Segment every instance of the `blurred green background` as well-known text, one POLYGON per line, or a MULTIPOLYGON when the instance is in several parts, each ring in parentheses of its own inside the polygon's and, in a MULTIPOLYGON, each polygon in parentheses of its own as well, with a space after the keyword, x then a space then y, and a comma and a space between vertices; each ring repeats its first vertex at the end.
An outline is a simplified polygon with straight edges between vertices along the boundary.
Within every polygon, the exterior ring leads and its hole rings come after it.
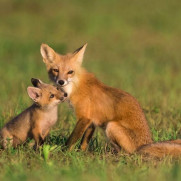
MULTIPOLYGON (((41 43, 46 43, 60 53, 64 53, 71 52, 87 42, 88 44, 84 59, 84 66, 90 71, 96 74, 98 78, 108 85, 122 89, 130 93, 138 99, 143 108, 149 123, 155 141, 173 139, 181 137, 181 97, 181 50, 181 2, 178 0, 171 1, 171 0, 98 0, 87 1, 83 0, 53 0, 0 0, 0 79, 1 83, 0 90, 0 123, 1 127, 12 117, 19 113, 31 104, 31 100, 27 97, 26 89, 30 82, 31 77, 39 78, 45 82, 49 82, 45 66, 42 61, 39 50, 41 43)), ((60 148, 51 155, 52 160, 51 165, 42 167, 42 153, 37 154, 23 147, 18 150, 14 150, 9 153, 1 152, 0 165, 2 168, 0 172, 0 178, 12 180, 31 180, 30 174, 34 179, 45 180, 49 178, 47 170, 51 170, 52 178, 57 179, 62 176, 62 180, 83 179, 92 180, 119 180, 122 174, 125 180, 138 180, 147 178, 148 174, 150 179, 166 179, 176 180, 181 178, 180 169, 180 165, 170 164, 166 165, 161 164, 159 174, 155 177, 154 164, 146 164, 139 160, 136 156, 131 159, 125 155, 118 158, 103 151, 105 147, 105 138, 101 133, 97 132, 94 137, 96 144, 92 141, 93 146, 91 146, 92 152, 84 154, 75 152, 71 153, 62 153, 60 148), (101 172, 97 172, 96 164, 103 170, 101 172), (38 168, 40 172, 36 172, 33 168, 38 168), (67 170, 62 169, 66 164, 67 170), (14 162, 7 161, 13 158, 14 162), (93 159, 97 160, 92 164, 93 159), (150 166, 153 170, 150 171, 150 166), (88 167, 95 164, 95 166, 88 167)), ((71 132, 76 122, 73 112, 67 105, 60 105, 59 123, 53 130, 50 137, 51 141, 46 144, 57 144, 61 147, 64 141, 71 132)))

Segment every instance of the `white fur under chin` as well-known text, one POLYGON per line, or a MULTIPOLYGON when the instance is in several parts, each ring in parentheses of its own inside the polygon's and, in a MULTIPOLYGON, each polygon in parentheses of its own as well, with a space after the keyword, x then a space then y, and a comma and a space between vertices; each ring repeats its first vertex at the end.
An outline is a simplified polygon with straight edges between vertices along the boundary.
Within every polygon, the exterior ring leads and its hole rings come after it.
POLYGON ((66 86, 63 87, 64 91, 68 94, 68 97, 71 95, 73 87, 73 82, 69 82, 66 86))
POLYGON ((75 78, 69 78, 67 82, 67 85, 63 86, 64 91, 68 94, 68 98, 70 96, 73 90, 73 88, 75 85, 76 87, 79 81, 77 77, 73 77, 75 78))

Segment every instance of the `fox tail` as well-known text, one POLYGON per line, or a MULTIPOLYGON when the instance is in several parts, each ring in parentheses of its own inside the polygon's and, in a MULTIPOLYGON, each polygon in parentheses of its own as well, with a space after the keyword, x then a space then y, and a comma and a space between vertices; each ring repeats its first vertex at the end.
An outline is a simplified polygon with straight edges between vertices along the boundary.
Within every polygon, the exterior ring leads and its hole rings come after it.
POLYGON ((181 156, 181 139, 177 139, 179 140, 167 141, 166 141, 155 143, 153 143, 146 145, 141 146, 137 151, 139 153, 145 155, 161 158, 166 156, 169 155, 174 157, 178 157, 181 156))

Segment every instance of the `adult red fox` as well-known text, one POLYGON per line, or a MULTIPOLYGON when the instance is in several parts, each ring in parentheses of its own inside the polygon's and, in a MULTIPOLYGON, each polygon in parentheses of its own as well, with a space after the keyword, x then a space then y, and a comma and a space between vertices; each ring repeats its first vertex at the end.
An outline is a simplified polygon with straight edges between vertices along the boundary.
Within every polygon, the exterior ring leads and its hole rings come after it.
POLYGON ((83 68, 81 66, 83 59, 83 57, 87 44, 81 47, 74 52, 63 55, 57 53, 46 44, 42 44, 40 51, 47 68, 48 73, 51 80, 63 87, 63 88, 68 94, 69 99, 75 110, 78 121, 72 133, 68 139, 67 144, 70 150, 72 149, 77 140, 82 137, 81 144, 81 149, 85 150, 94 132, 96 126, 103 128, 108 138, 114 147, 118 150, 122 148, 129 153, 138 152, 148 154, 159 157, 169 154, 175 156, 181 155, 181 140, 177 140, 157 143, 153 143, 148 125, 143 111, 138 102, 135 98, 125 91, 107 86, 98 80, 93 74, 88 72, 83 68))
POLYGON ((64 91, 60 91, 60 89, 59 88, 52 85, 46 84, 41 81, 42 80, 32 78, 32 84, 36 87, 28 87, 27 90, 29 96, 34 102, 32 105, 5 125, 0 132, 1 142, 2 147, 5 149, 9 146, 11 146, 15 147, 20 144, 24 143, 27 139, 29 137, 33 137, 35 141, 35 148, 38 148, 39 145, 43 143, 44 140, 48 134, 52 126, 56 123, 57 119, 57 114, 58 104, 65 100, 67 95, 64 91))

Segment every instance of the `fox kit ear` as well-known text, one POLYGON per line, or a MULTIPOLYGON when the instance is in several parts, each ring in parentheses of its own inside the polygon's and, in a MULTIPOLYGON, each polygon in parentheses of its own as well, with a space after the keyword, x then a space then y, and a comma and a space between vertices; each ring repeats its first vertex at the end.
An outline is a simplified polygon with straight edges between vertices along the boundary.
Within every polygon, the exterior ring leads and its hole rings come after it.
POLYGON ((40 51, 43 58, 44 63, 48 64, 46 63, 52 63, 54 61, 56 54, 54 50, 46 44, 41 44, 40 51))
POLYGON ((27 90, 29 96, 34 102, 38 102, 40 100, 41 94, 41 90, 38 88, 32 87, 28 87, 27 90))
POLYGON ((31 78, 31 83, 32 83, 34 87, 40 87, 43 82, 39 79, 33 78, 31 78))
POLYGON ((80 64, 82 64, 84 53, 87 46, 87 42, 86 44, 79 48, 75 51, 74 51, 73 55, 75 56, 73 56, 74 60, 80 64))

